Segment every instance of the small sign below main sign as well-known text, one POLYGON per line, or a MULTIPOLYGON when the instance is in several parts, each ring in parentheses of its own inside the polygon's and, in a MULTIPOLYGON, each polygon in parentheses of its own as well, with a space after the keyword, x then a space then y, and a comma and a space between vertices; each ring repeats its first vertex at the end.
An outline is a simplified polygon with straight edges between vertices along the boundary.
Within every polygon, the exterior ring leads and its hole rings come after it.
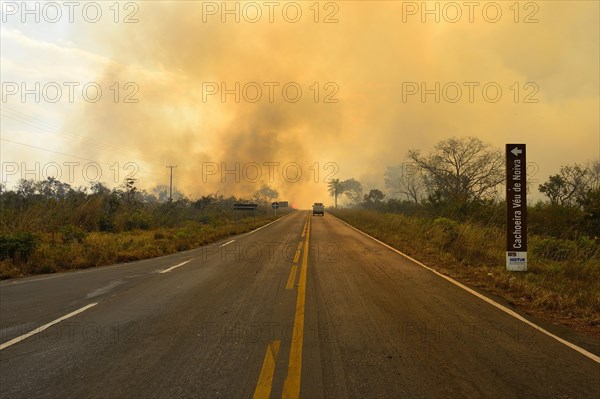
POLYGON ((526 174, 526 144, 506 144, 506 211, 507 215, 506 248, 506 268, 510 271, 527 271, 527 197, 526 174))

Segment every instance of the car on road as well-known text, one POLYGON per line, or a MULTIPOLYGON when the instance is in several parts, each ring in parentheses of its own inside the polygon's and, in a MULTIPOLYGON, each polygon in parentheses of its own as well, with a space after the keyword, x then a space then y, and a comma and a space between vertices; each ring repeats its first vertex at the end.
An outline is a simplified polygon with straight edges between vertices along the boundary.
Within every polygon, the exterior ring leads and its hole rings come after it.
POLYGON ((324 207, 323 203, 321 203, 315 202, 312 207, 313 209, 312 214, 315 215, 319 215, 324 216, 324 207))

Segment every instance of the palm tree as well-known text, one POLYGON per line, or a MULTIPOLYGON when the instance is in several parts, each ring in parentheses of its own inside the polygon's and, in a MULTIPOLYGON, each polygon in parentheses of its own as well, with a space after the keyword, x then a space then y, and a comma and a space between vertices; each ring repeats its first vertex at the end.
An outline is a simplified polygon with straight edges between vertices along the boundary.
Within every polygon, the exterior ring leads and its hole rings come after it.
POLYGON ((337 208, 337 199, 340 194, 342 194, 343 190, 342 184, 339 179, 331 179, 328 184, 328 191, 331 196, 335 198, 334 199, 335 208, 337 208))

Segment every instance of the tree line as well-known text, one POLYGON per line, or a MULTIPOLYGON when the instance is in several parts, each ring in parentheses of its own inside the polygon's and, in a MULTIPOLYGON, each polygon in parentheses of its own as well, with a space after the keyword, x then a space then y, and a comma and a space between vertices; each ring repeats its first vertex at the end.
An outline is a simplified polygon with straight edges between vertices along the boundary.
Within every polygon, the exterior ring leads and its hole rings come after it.
POLYGON ((135 179, 126 179, 121 186, 110 189, 101 182, 92 183, 89 187, 73 187, 52 177, 42 181, 20 180, 16 186, 10 190, 0 185, 0 232, 57 232, 67 229, 74 230, 116 232, 159 227, 175 227, 188 220, 216 224, 233 220, 238 216, 233 209, 233 204, 242 201, 253 201, 259 204, 258 212, 266 214, 270 210, 269 202, 278 195, 276 191, 264 185, 249 198, 242 198, 212 194, 201 196, 196 199, 187 198, 175 188, 171 201, 168 195, 168 187, 160 185, 155 187, 149 192, 137 189, 135 179))
MULTIPOLYGON (((354 179, 343 180, 335 179, 328 182, 328 190, 334 201, 334 207, 338 206, 338 198, 344 198, 347 206, 379 210, 385 212, 415 214, 436 217, 446 217, 461 221, 472 220, 482 223, 504 225, 504 198, 505 160, 503 152, 474 137, 444 139, 437 143, 429 153, 424 153, 420 150, 409 150, 404 163, 387 167, 384 176, 385 192, 374 188, 364 195, 361 183, 354 179)), ((533 231, 564 238, 584 234, 594 237, 600 237, 600 161, 562 166, 559 172, 537 187, 530 185, 529 191, 537 188, 547 199, 529 207, 530 223, 533 231)))

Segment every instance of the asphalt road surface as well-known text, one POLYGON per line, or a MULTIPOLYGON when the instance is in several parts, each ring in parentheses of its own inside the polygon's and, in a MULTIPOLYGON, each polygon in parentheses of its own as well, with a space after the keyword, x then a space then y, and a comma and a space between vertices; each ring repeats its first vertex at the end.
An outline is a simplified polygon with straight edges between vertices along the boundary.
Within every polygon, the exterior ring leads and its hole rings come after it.
POLYGON ((0 397, 5 398, 173 398, 177 397, 242 398, 450 398, 455 397, 526 398, 600 398, 600 367, 597 343, 583 340, 587 355, 542 332, 353 229, 328 214, 323 217, 297 211, 261 229, 197 249, 148 260, 75 272, 4 281, 0 285, 0 397))

